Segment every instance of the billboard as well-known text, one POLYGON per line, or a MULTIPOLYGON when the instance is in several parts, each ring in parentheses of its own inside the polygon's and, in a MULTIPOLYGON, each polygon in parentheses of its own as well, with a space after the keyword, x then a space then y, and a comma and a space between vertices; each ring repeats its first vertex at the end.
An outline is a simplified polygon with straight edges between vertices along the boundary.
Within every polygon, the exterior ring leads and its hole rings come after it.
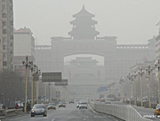
POLYGON ((62 76, 61 72, 45 72, 43 73, 42 74, 42 82, 60 82, 62 80, 62 76))
POLYGON ((68 79, 63 79, 59 82, 55 82, 55 86, 68 86, 68 79))

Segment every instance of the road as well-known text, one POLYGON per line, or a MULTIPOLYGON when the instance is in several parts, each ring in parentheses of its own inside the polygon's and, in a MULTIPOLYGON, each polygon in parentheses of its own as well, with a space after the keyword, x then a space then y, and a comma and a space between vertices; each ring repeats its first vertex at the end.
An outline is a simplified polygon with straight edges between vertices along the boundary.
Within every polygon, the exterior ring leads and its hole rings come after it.
POLYGON ((67 107, 65 108, 57 108, 57 110, 49 110, 48 113, 47 117, 40 116, 30 117, 30 114, 25 114, 21 116, 12 117, 10 118, 4 119, 1 121, 116 121, 116 120, 109 116, 104 114, 100 114, 95 112, 91 110, 89 109, 91 108, 85 109, 80 109, 76 108, 76 104, 67 104, 67 107))

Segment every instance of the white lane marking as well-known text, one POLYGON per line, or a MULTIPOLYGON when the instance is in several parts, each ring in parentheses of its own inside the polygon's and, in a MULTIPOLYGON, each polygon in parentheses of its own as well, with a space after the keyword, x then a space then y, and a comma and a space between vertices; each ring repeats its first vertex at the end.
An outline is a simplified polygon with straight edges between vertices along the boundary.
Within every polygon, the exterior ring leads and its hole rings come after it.
POLYGON ((86 120, 85 117, 84 120, 86 120))
POLYGON ((98 113, 91 108, 90 105, 88 105, 89 107, 92 111, 93 112, 96 114, 101 114, 99 113, 98 113))
POLYGON ((53 121, 55 121, 55 119, 50 120, 53 121))

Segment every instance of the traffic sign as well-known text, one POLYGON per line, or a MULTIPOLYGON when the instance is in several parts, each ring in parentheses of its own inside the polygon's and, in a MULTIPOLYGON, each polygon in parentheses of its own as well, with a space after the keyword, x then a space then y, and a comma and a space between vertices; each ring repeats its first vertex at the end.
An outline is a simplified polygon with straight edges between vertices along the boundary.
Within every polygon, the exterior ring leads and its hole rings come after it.
POLYGON ((55 86, 68 86, 68 79, 63 79, 59 82, 55 82, 55 86))
POLYGON ((61 72, 45 72, 43 73, 42 74, 42 82, 60 82, 62 80, 62 76, 61 72))

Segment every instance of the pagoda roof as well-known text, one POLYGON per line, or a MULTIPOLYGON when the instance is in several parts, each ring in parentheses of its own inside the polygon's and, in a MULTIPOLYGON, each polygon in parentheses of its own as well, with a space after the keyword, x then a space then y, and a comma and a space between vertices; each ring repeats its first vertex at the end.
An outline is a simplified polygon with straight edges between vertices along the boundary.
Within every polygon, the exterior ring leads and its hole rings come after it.
POLYGON ((86 10, 84 4, 83 7, 81 11, 76 14, 73 15, 73 17, 84 17, 85 16, 94 17, 95 15, 90 13, 86 10))
POLYGON ((74 20, 69 23, 72 24, 76 24, 80 23, 93 24, 97 24, 97 21, 96 21, 92 19, 88 21, 83 22, 85 21, 80 21, 77 19, 74 20))

